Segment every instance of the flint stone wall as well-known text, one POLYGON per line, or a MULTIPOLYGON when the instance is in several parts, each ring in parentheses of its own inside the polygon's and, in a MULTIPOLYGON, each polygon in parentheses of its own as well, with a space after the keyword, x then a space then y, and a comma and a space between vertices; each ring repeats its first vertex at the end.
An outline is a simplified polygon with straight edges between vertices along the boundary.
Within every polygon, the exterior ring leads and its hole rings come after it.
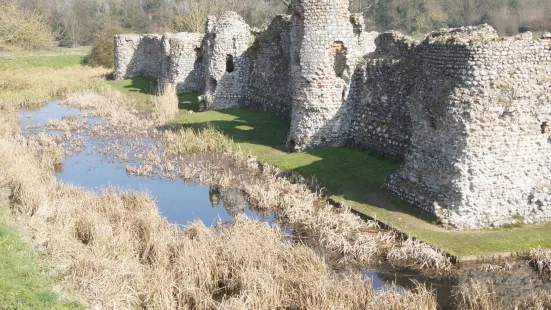
POLYGON ((205 82, 204 71, 202 60, 202 46, 203 34, 180 33, 176 34, 154 35, 115 35, 115 66, 114 75, 115 79, 131 78, 138 76, 144 76, 175 84, 179 92, 203 91, 205 82))
POLYGON ((255 36, 256 38, 252 46, 247 50, 247 56, 251 59, 250 75, 249 82, 246 88, 246 94, 243 99, 242 105, 252 110, 265 111, 278 116, 285 120, 290 121, 291 117, 291 100, 290 61, 291 40, 290 36, 291 26, 291 21, 289 16, 280 15, 276 17, 264 31, 257 31, 255 36))
POLYGON ((523 218, 528 222, 551 220, 551 211, 545 202, 548 193, 541 188, 549 188, 549 176, 551 172, 551 132, 546 128, 551 115, 551 41, 532 40, 531 35, 500 39, 491 27, 469 27, 450 31, 432 33, 419 47, 420 61, 416 85, 409 106, 412 136, 403 167, 387 181, 386 187, 399 197, 439 217, 443 222, 459 227, 500 226, 523 218))
POLYGON ((203 101, 203 109, 225 109, 240 106, 245 96, 250 74, 251 59, 246 53, 249 48, 254 42, 254 37, 249 26, 245 22, 236 12, 225 12, 217 22, 211 17, 207 28, 205 48, 207 57, 206 64, 206 87, 204 96, 208 99, 203 101))
POLYGON ((409 147, 409 143, 411 132, 411 122, 408 107, 412 91, 415 86, 415 62, 416 58, 415 49, 419 43, 396 32, 388 32, 377 36, 374 41, 376 48, 374 52, 368 54, 356 65, 351 88, 351 100, 353 107, 352 113, 353 117, 348 138, 348 145, 373 151, 385 157, 399 160, 403 160, 405 153, 409 147))
POLYGON ((379 34, 364 31, 362 16, 349 13, 347 0, 294 0, 291 6, 292 16, 277 16, 266 30, 250 29, 236 13, 226 13, 218 20, 209 16, 204 36, 193 34, 126 36, 116 36, 116 77, 146 75, 181 84, 180 91, 205 89, 200 101, 202 109, 224 109, 237 106, 271 113, 291 121, 287 147, 296 150, 333 146, 356 146, 386 157, 404 161, 402 167, 387 179, 385 188, 398 197, 437 217, 442 222, 451 226, 472 228, 503 225, 523 219, 527 222, 551 220, 551 185, 549 181, 551 154, 551 40, 532 40, 531 34, 501 39, 490 26, 466 27, 433 32, 421 43, 394 32, 379 34), (203 59, 197 59, 199 49, 203 59))
POLYGON ((148 35, 119 35, 115 36, 115 70, 114 74, 116 79, 127 77, 133 77, 141 75, 156 78, 164 75, 161 71, 163 59, 161 44, 162 36, 160 35, 146 34, 148 35))

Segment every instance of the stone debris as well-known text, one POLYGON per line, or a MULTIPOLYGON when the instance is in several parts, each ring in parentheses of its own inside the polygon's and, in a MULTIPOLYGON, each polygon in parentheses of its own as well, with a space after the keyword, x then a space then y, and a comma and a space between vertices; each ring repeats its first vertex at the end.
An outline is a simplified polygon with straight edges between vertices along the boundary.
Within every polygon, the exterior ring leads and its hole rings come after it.
POLYGON ((503 39, 489 24, 434 31, 419 42, 394 31, 382 33, 367 32, 361 15, 348 12, 348 0, 295 0, 289 3, 291 15, 276 17, 265 30, 251 29, 237 13, 227 12, 218 19, 209 16, 204 34, 122 35, 115 37, 116 78, 144 75, 177 85, 179 91, 199 91, 202 110, 213 110, 239 106, 274 114, 291 123, 286 145, 290 149, 297 151, 320 147, 354 146, 371 151, 385 157, 403 161, 403 166, 386 181, 385 188, 400 198, 438 217, 442 223, 456 227, 474 228, 551 220, 551 180, 551 39, 549 32, 543 35, 541 40, 534 40, 531 33, 503 39))

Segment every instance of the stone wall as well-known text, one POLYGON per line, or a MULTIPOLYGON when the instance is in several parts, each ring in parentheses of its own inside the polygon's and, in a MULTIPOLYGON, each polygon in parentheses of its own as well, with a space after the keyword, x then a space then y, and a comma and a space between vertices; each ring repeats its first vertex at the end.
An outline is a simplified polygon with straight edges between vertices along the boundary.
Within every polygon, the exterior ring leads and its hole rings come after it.
POLYGON ((291 43, 290 39, 291 21, 289 17, 281 15, 276 17, 271 23, 266 30, 257 32, 255 42, 249 49, 247 54, 251 61, 250 76, 249 83, 246 88, 246 95, 244 98, 243 105, 253 110, 265 111, 276 115, 285 120, 290 121, 291 115, 291 97, 290 64, 290 55, 291 43))
POLYGON ((162 69, 162 73, 166 82, 176 85, 179 92, 203 92, 205 83, 205 72, 203 63, 204 59, 202 46, 204 35, 193 33, 180 33, 176 34, 168 34, 163 36, 162 43, 163 60, 162 69))
POLYGON ((115 64, 114 75, 115 79, 129 78, 139 76, 144 76, 161 80, 175 84, 180 92, 203 91, 205 81, 202 54, 202 46, 203 34, 177 33, 179 34, 151 35, 115 35, 115 64))
POLYGON ((163 61, 162 44, 162 36, 149 34, 145 35, 119 35, 115 36, 115 66, 114 75, 116 79, 139 76, 141 75, 156 78, 163 76, 164 74, 161 70, 163 61))
POLYGON ((246 94, 250 75, 251 59, 247 56, 247 51, 252 45, 255 39, 250 28, 240 16, 234 12, 225 12, 217 22, 214 17, 210 17, 207 26, 205 38, 204 49, 206 52, 206 86, 204 95, 202 96, 201 105, 203 110, 214 109, 223 109, 240 106, 246 94))
POLYGON ((203 110, 242 107, 272 113, 291 122, 286 146, 298 151, 316 147, 355 146, 386 157, 403 161, 403 166, 386 181, 385 188, 398 197, 439 218, 442 223, 458 227, 497 226, 522 220, 530 222, 551 220, 551 166, 551 40, 533 40, 531 34, 501 39, 492 28, 486 25, 434 31, 421 43, 395 32, 378 33, 366 32, 361 15, 348 13, 348 0, 293 0, 290 7, 292 16, 277 16, 265 30, 251 29, 237 13, 227 12, 218 19, 208 17, 204 34, 129 35, 116 37, 116 78, 144 75, 179 84, 179 91, 204 90, 200 103, 203 110))
POLYGON ((408 105, 412 91, 415 86, 416 72, 415 67, 417 58, 415 52, 418 43, 396 32, 388 32, 380 35, 374 40, 377 49, 373 52, 367 55, 356 65, 351 90, 352 113, 353 117, 348 138, 348 145, 370 150, 389 158, 402 160, 409 145, 411 132, 408 105))
POLYGON ((399 197, 437 216, 445 223, 460 227, 498 226, 524 219, 528 222, 550 220, 551 213, 545 203, 546 191, 541 188, 549 188, 551 153, 551 131, 546 130, 551 114, 551 41, 532 40, 531 34, 510 38, 499 38, 491 26, 463 28, 432 33, 419 47, 420 60, 416 85, 409 104, 412 136, 403 167, 387 181, 386 187, 399 197))

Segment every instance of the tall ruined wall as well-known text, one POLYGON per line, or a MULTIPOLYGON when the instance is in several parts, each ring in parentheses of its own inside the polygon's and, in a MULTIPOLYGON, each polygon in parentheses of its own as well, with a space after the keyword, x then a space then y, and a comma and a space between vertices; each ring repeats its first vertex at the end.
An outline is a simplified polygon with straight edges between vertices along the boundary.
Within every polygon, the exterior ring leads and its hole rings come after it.
POLYGON ((550 132, 547 128, 551 114, 551 45, 549 41, 533 40, 530 36, 501 39, 490 26, 482 26, 442 31, 431 34, 419 48, 421 60, 416 85, 409 104, 412 128, 411 143, 402 168, 388 180, 386 187, 399 197, 437 216, 445 223, 461 227, 499 226, 523 217, 530 221, 550 220, 551 209, 537 197, 548 195, 551 155, 550 132))
POLYGON ((156 78, 162 75, 161 69, 163 60, 162 45, 162 36, 150 34, 146 35, 138 35, 133 34, 129 35, 119 35, 115 36, 115 66, 114 75, 116 79, 128 77, 133 77, 141 75, 156 78))
POLYGON ((266 30, 257 32, 255 42, 248 50, 247 55, 251 60, 250 76, 248 84, 246 88, 246 95, 243 99, 243 105, 248 108, 254 110, 266 111, 272 114, 276 115, 285 120, 290 120, 291 116, 291 92, 290 69, 290 55, 291 43, 290 38, 291 22, 289 16, 280 15, 273 20, 266 30))
POLYGON ((204 90, 205 78, 205 72, 203 62, 203 51, 202 47, 204 35, 196 33, 178 33, 164 35, 162 41, 162 49, 163 55, 162 72, 159 78, 163 78, 165 82, 176 85, 178 92, 192 92, 190 91, 201 92, 204 90))
POLYGON ((207 26, 204 50, 206 51, 206 86, 205 93, 202 97, 202 109, 224 109, 239 106, 246 94, 246 89, 250 75, 250 58, 246 53, 249 48, 254 42, 254 37, 249 26, 245 22, 236 12, 225 12, 216 23, 214 17, 210 17, 207 26))
POLYGON ((375 51, 365 56, 357 65, 353 77, 350 99, 353 105, 351 115, 353 116, 347 145, 369 150, 388 158, 397 159, 403 159, 406 151, 409 147, 409 141, 411 133, 408 105, 412 91, 415 86, 417 59, 416 48, 418 43, 396 32, 388 32, 380 35, 374 40, 376 47, 375 51))

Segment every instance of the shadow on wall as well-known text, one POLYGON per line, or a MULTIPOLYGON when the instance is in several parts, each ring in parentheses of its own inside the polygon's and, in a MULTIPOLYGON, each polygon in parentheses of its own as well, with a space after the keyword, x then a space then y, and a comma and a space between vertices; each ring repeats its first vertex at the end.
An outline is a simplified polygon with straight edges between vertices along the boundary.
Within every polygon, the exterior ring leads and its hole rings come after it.
MULTIPOLYGON (((178 93, 194 92, 198 92, 202 93, 205 88, 204 82, 205 78, 205 71, 204 67, 202 63, 202 56, 198 57, 194 65, 194 69, 190 73, 186 75, 185 79, 182 81, 176 81, 177 85, 178 93)), ((193 110, 198 112, 198 108, 193 110)))
POLYGON ((129 78, 122 80, 113 80, 108 82, 120 91, 129 96, 136 99, 141 100, 147 101, 151 99, 150 97, 156 94, 157 88, 157 81, 158 80, 140 76, 129 78))

